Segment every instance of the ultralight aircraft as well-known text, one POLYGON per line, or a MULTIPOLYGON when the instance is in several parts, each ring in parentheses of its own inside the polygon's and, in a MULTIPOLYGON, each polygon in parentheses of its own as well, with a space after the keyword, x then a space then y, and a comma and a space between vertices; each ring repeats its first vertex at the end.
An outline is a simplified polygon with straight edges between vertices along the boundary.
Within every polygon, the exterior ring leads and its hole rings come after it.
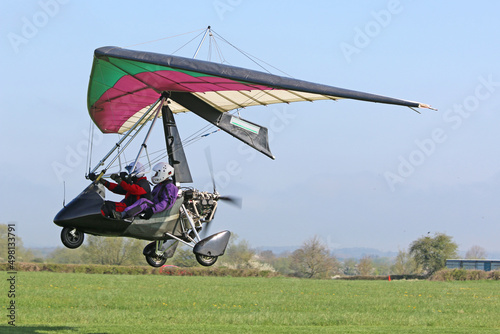
POLYGON ((83 242, 85 233, 99 236, 128 237, 152 241, 143 250, 147 263, 155 267, 162 266, 175 252, 177 245, 181 243, 191 247, 199 264, 211 267, 225 251, 230 237, 230 231, 222 231, 204 238, 200 237, 200 231, 212 221, 220 200, 238 204, 239 199, 219 194, 215 188, 211 191, 202 191, 180 185, 193 182, 175 120, 175 113, 191 112, 269 157, 275 159, 269 148, 267 128, 229 112, 254 106, 305 101, 351 99, 418 108, 432 108, 425 104, 329 86, 218 63, 170 55, 124 49, 119 47, 108 46, 95 49, 88 91, 88 110, 91 118, 100 131, 109 134, 122 134, 121 138, 90 172, 97 175, 97 179, 57 213, 53 222, 62 228, 61 237, 62 243, 69 248, 78 248, 83 242), (109 170, 127 147, 141 131, 149 126, 134 163, 136 164, 146 148, 150 133, 159 117, 162 121, 169 164, 175 168, 174 181, 180 188, 179 196, 171 209, 153 215, 149 220, 138 216, 133 219, 116 219, 104 217, 101 213, 101 207, 105 199, 105 188, 97 181, 101 178, 110 177, 109 170))

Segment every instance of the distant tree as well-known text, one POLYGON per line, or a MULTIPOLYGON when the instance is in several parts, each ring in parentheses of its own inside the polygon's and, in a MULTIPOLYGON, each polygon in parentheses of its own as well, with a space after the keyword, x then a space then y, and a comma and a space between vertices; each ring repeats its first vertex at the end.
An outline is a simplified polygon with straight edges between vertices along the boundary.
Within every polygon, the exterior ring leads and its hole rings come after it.
POLYGON ((399 250, 398 254, 396 257, 395 262, 391 268, 391 272, 398 275, 404 275, 417 274, 420 270, 415 260, 407 251, 403 250, 399 250))
POLYGON ((182 247, 178 247, 176 251, 174 256, 170 262, 175 265, 181 267, 193 267, 198 265, 198 263, 194 254, 191 248, 182 247))
POLYGON ((304 242, 301 248, 293 252, 291 256, 291 268, 299 277, 316 278, 323 278, 333 274, 338 270, 338 262, 335 257, 330 255, 328 248, 321 242, 318 236, 314 236, 314 237, 304 242))
POLYGON ((276 256, 272 250, 265 250, 260 252, 259 252, 258 256, 261 261, 271 264, 275 261, 277 257, 276 256))
POLYGON ((466 253, 465 258, 468 259, 485 259, 487 256, 485 249, 477 245, 473 245, 466 253))
POLYGON ((367 276, 372 274, 374 268, 373 267, 373 263, 372 259, 368 256, 364 255, 360 260, 357 267, 360 275, 367 276))
POLYGON ((287 252, 287 253, 281 255, 276 257, 276 258, 271 265, 275 268, 276 271, 284 275, 288 275, 292 274, 291 263, 292 259, 291 258, 291 254, 287 252))
POLYGON ((32 252, 33 256, 31 262, 38 263, 44 263, 46 260, 48 254, 45 254, 43 250, 41 249, 28 249, 32 252))
POLYGON ((291 253, 287 252, 277 255, 273 251, 269 250, 259 252, 258 257, 259 261, 270 265, 275 270, 281 274, 288 275, 292 274, 292 270, 290 269, 291 259, 291 253))
MULTIPOLYGON (((34 255, 30 250, 23 247, 23 243, 22 239, 19 235, 17 227, 16 230, 11 232, 14 236, 15 241, 14 242, 13 248, 15 252, 15 262, 29 262, 34 259, 34 255)), ((0 262, 7 262, 8 258, 8 249, 9 243, 8 239, 9 237, 8 224, 0 224, 0 262)))
POLYGON ((410 246, 410 254, 419 266, 423 269, 423 273, 429 275, 445 267, 446 259, 457 257, 457 249, 458 247, 456 243, 452 241, 452 237, 442 233, 436 233, 434 237, 428 236, 424 236, 414 241, 410 246))
POLYGON ((352 276, 353 275, 358 275, 359 273, 358 269, 357 268, 357 263, 356 259, 352 258, 347 258, 349 259, 344 259, 343 264, 342 271, 344 275, 352 276))
POLYGON ((89 235, 86 244, 82 245, 83 251, 83 258, 85 263, 89 263, 111 265, 135 265, 144 264, 143 248, 144 248, 147 242, 136 239, 117 237, 101 237, 89 235))
POLYGON ((71 249, 63 247, 59 247, 52 252, 48 255, 46 261, 50 263, 73 264, 79 264, 84 263, 83 254, 84 252, 82 247, 75 249, 71 249))
POLYGON ((374 271, 373 273, 376 275, 387 275, 391 272, 390 268, 393 263, 393 259, 388 257, 373 257, 372 260, 374 271))
POLYGON ((221 262, 233 267, 241 269, 247 268, 251 268, 251 261, 255 255, 255 251, 251 247, 247 240, 242 240, 236 243, 238 236, 234 234, 231 238, 221 262))

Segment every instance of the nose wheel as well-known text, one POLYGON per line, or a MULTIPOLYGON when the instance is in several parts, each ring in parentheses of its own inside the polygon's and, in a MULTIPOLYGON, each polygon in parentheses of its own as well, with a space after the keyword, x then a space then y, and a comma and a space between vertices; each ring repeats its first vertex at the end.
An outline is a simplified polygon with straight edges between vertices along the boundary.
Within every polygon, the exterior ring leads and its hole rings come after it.
POLYGON ((164 265, 167 259, 167 258, 162 255, 158 255, 156 251, 156 242, 152 242, 145 247, 143 252, 145 256, 147 262, 150 266, 155 267, 160 267, 164 265))
POLYGON ((197 254, 195 254, 197 262, 203 266, 212 266, 217 261, 218 257, 216 256, 209 256, 197 254))
POLYGON ((84 240, 84 233, 74 228, 66 227, 64 227, 61 232, 61 240, 64 245, 68 248, 73 249, 80 247, 84 240))

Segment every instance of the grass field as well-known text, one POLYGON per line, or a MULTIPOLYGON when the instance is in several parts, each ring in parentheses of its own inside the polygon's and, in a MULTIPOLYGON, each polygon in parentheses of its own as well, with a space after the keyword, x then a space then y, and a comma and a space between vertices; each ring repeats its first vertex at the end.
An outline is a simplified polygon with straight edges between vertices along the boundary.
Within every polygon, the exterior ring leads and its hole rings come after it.
MULTIPOLYGON (((16 286, 16 328, 8 327, 5 315, 0 326, 1 333, 151 333, 155 332, 190 333, 388 333, 500 333, 500 283, 496 281, 434 282, 426 281, 362 281, 314 280, 279 278, 181 277, 154 275, 100 275, 39 272, 18 272, 16 286)), ((2 311, 6 315, 8 302, 7 286, 2 294, 2 311)))

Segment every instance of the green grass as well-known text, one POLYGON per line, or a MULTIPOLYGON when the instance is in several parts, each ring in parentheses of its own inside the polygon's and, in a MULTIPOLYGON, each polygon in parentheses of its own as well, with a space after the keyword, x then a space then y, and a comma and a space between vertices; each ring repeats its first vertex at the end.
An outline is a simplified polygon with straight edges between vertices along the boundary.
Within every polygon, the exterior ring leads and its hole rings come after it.
MULTIPOLYGON (((37 272, 18 272, 16 287, 16 332, 7 326, 6 316, 0 326, 0 333, 148 333, 156 332, 211 333, 400 333, 500 333, 500 283, 495 281, 436 282, 424 281, 343 281, 278 278, 186 277, 177 277, 154 275, 114 275, 37 272)), ((7 314, 6 306, 9 302, 6 286, 1 298, 3 314, 7 314)))

